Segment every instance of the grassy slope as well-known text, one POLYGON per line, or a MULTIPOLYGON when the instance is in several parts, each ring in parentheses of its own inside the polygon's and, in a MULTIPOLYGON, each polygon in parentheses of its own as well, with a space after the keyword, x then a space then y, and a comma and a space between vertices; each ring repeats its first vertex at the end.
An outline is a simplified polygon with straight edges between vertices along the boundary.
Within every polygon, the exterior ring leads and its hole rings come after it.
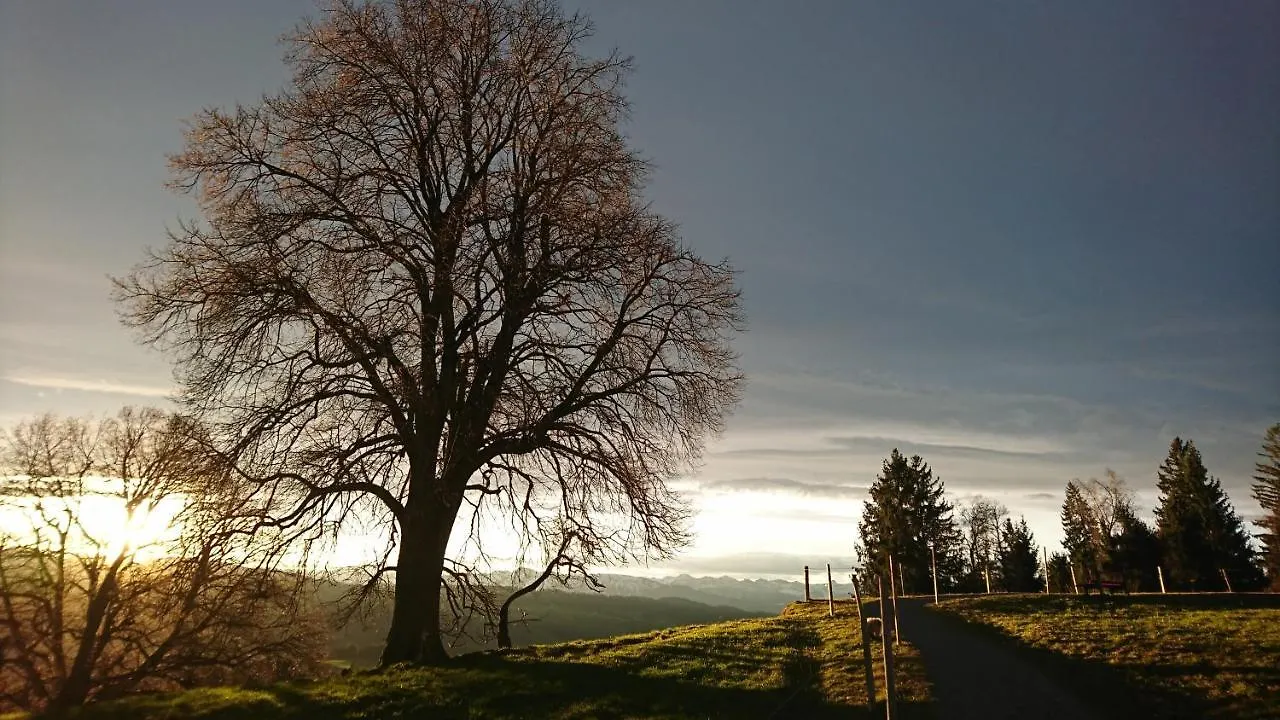
MULTIPOLYGON (((867 716, 852 603, 841 603, 836 620, 827 619, 825 603, 789 606, 780 616, 671 629, 647 634, 535 647, 501 654, 487 653, 463 657, 446 668, 402 668, 305 684, 282 685, 258 689, 224 688, 200 689, 174 695, 144 696, 90 708, 82 718, 312 718, 316 719, 406 717, 455 718, 568 718, 635 717, 659 718, 880 717, 882 710, 867 716)), ((899 686, 905 718, 933 717, 922 666, 913 650, 904 644, 899 650, 899 686)))
POLYGON ((1035 648, 1052 673, 1103 705, 1149 717, 1280 718, 1280 597, 1252 595, 1148 595, 1102 599, 1074 596, 1012 595, 945 600, 937 609, 992 627, 1021 644, 1035 648))

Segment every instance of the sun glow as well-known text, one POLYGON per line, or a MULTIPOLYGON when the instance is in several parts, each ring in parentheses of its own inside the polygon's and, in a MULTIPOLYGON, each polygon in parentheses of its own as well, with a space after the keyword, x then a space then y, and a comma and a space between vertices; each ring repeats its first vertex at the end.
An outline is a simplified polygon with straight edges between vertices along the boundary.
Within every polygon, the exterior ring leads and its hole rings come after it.
POLYGON ((101 553, 110 559, 125 554, 143 561, 163 556, 171 550, 180 530, 174 520, 181 508, 181 500, 175 497, 165 498, 152 507, 148 506, 136 507, 131 512, 122 499, 111 497, 87 497, 80 500, 85 534, 93 538, 101 553))
POLYGON ((180 531, 176 518, 182 507, 182 498, 174 496, 164 498, 152 505, 143 505, 130 510, 122 497, 108 495, 89 494, 71 498, 33 498, 11 499, 0 510, 0 525, 10 542, 50 550, 61 533, 66 532, 65 550, 72 553, 87 556, 97 555, 110 560, 123 555, 142 562, 162 557, 171 552, 180 531))

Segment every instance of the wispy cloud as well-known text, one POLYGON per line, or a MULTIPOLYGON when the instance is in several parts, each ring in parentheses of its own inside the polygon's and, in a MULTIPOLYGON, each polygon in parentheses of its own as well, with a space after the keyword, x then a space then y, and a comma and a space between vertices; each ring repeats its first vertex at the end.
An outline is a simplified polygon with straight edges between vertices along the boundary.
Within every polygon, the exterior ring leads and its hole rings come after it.
POLYGON ((836 498, 841 497, 862 497, 868 491, 866 486, 845 485, 826 483, 808 483, 787 478, 757 477, 749 477, 709 481, 701 484, 702 490, 730 492, 750 492, 783 493, 798 495, 836 498))
POLYGON ((173 392, 172 387, 166 387, 120 383, 103 379, 92 379, 28 375, 7 375, 2 378, 7 382, 27 386, 60 391, 65 390, 128 395, 147 397, 169 397, 173 392))

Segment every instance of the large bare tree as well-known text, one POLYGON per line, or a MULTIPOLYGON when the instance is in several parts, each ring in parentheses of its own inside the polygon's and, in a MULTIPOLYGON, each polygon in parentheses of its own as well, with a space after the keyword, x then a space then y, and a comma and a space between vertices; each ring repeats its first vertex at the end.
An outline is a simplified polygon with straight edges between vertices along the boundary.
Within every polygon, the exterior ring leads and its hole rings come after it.
POLYGON ((323 633, 316 614, 305 611, 297 574, 276 571, 287 547, 256 531, 258 518, 241 514, 215 458, 206 453, 199 428, 183 418, 153 409, 125 409, 115 416, 97 421, 46 416, 19 424, 0 441, 0 711, 17 708, 58 714, 88 701, 135 692, 213 683, 290 677, 315 673, 323 657, 323 633))
POLYGON ((352 521, 384 523, 388 558, 373 574, 394 573, 394 610, 383 662, 442 662, 441 605, 474 581, 464 554, 450 551, 450 540, 487 506, 513 513, 538 505, 575 526, 594 527, 628 554, 664 554, 683 543, 686 511, 665 480, 687 469, 738 397, 741 378, 729 340, 742 322, 733 272, 725 263, 708 263, 680 243, 670 223, 650 210, 640 196, 646 168, 620 132, 627 105, 620 91, 629 64, 619 56, 585 57, 581 49, 590 24, 547 0, 411 0, 335 3, 289 38, 292 85, 254 106, 201 112, 189 125, 185 150, 171 159, 176 186, 196 192, 203 218, 173 231, 170 244, 118 285, 125 319, 175 355, 184 407, 209 423, 242 478, 260 484, 260 510, 281 526, 326 531, 352 521))

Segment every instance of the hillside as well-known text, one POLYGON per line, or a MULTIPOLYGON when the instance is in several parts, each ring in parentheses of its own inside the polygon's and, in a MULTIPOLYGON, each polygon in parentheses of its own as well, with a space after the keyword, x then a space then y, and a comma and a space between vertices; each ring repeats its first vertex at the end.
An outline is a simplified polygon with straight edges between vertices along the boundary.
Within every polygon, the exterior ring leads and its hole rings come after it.
MULTIPOLYGON (((652 598, 573 593, 555 590, 543 590, 523 597, 513 605, 511 635, 515 647, 624 635, 677 626, 755 617, 764 614, 722 605, 715 606, 678 598, 652 598)), ((389 608, 384 607, 362 621, 354 621, 334 631, 330 643, 331 657, 358 667, 371 667, 377 663, 389 625, 389 608)), ((495 648, 491 641, 487 646, 465 636, 455 640, 449 651, 457 654, 495 648)))
MULTIPOLYGON (((883 709, 867 714, 861 673, 854 663, 857 636, 852 604, 840 604, 837 619, 827 619, 825 604, 793 605, 777 616, 669 629, 652 633, 467 656, 444 668, 399 667, 383 673, 361 673, 317 682, 257 688, 210 688, 169 695, 144 696, 92 707, 80 716, 86 720, 183 718, 217 718, 221 720, 307 718, 326 720, 365 718, 735 718, 807 717, 854 718, 883 717, 883 709)), ((915 652, 905 642, 900 648, 899 684, 904 718, 932 718, 927 683, 915 652)))

